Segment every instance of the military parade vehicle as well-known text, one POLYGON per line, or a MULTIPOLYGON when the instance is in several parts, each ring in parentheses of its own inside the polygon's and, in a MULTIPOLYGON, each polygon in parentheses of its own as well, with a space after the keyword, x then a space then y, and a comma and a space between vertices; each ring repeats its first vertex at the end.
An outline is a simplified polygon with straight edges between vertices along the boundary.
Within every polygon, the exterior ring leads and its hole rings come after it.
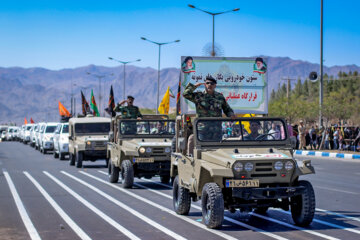
POLYGON ((85 117, 70 118, 69 123, 69 165, 76 165, 77 168, 81 168, 83 164, 83 161, 95 161, 101 159, 106 159, 106 166, 108 163, 106 151, 107 147, 107 143, 109 138, 110 125, 111 119, 102 117, 95 117, 88 115, 85 117))
POLYGON ((173 185, 173 203, 174 209, 178 214, 185 215, 189 213, 191 202, 201 200, 202 212, 202 221, 209 228, 218 228, 222 226, 225 209, 234 212, 238 209, 244 212, 249 212, 253 210, 258 213, 266 213, 269 207, 291 210, 292 218, 296 225, 307 226, 312 222, 315 210, 315 197, 313 188, 310 182, 300 179, 301 175, 316 173, 309 159, 298 164, 293 155, 293 149, 284 120, 279 118, 238 118, 234 120, 229 118, 196 118, 192 121, 189 115, 181 115, 176 118, 176 149, 171 158, 171 177, 174 178, 173 185), (187 145, 188 137, 193 131, 195 147, 192 155, 187 154, 187 145))
POLYGON ((171 141, 175 132, 175 124, 174 120, 169 120, 167 115, 144 115, 141 120, 129 119, 122 119, 119 114, 112 120, 112 131, 108 148, 108 157, 110 160, 108 167, 109 182, 113 183, 118 182, 119 176, 121 176, 123 187, 127 188, 131 188, 135 177, 142 178, 140 177, 150 178, 159 174, 162 183, 168 183, 170 178, 170 169, 171 141))

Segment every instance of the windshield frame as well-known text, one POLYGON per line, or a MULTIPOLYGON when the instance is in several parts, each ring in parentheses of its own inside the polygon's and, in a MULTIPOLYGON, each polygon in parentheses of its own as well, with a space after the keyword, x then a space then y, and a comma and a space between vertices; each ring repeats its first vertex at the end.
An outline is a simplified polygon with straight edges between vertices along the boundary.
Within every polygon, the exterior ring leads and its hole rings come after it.
POLYGON ((118 128, 119 138, 173 138, 175 135, 176 130, 175 129, 175 120, 173 119, 139 119, 141 120, 133 119, 119 119, 117 127, 118 128), (151 134, 150 132, 145 134, 126 134, 122 133, 121 128, 121 124, 126 122, 136 122, 134 123, 141 122, 160 122, 164 123, 166 122, 171 123, 171 121, 174 125, 174 134, 151 134))
MULTIPOLYGON (((262 117, 238 118, 233 119, 229 118, 212 118, 196 118, 194 121, 194 137, 196 145, 205 146, 244 146, 282 146, 290 144, 291 146, 290 137, 288 135, 288 131, 286 123, 282 118, 262 117), (284 127, 285 139, 281 140, 235 140, 227 139, 220 141, 201 141, 199 138, 199 134, 197 126, 199 122, 208 121, 215 121, 213 120, 222 121, 230 121, 228 122, 237 121, 255 121, 253 120, 262 121, 281 121, 284 127)), ((242 124, 240 124, 240 133, 242 137, 243 129, 242 124)))
POLYGON ((110 122, 76 122, 76 123, 72 125, 72 126, 74 133, 75 136, 81 136, 98 135, 109 135, 109 133, 111 130, 110 122), (91 125, 102 124, 108 124, 109 126, 109 131, 107 132, 77 132, 77 126, 79 124, 91 125))

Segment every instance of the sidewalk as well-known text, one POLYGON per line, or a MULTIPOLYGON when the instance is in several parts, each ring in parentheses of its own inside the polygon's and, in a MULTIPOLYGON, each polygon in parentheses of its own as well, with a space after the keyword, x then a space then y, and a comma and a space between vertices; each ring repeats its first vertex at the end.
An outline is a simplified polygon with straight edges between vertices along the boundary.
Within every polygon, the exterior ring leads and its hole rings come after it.
POLYGON ((353 154, 350 152, 351 153, 347 153, 329 152, 325 151, 301 150, 297 150, 293 153, 296 155, 305 155, 309 156, 326 157, 344 158, 349 159, 360 159, 360 153, 356 152, 353 154))

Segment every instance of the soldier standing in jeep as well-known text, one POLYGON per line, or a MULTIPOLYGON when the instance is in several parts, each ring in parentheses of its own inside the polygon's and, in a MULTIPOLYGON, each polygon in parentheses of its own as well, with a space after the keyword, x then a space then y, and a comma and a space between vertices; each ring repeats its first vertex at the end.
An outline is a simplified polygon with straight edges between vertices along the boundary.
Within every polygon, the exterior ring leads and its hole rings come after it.
POLYGON ((123 119, 139 119, 139 121, 142 117, 142 115, 138 107, 133 105, 134 99, 134 97, 128 95, 127 100, 124 100, 117 105, 114 109, 115 112, 120 112, 122 116, 123 119), (128 105, 126 106, 122 106, 126 101, 128 105))
MULTIPOLYGON (((226 115, 228 117, 235 118, 234 112, 226 101, 224 97, 221 93, 215 91, 216 86, 217 82, 212 76, 207 76, 204 83, 198 83, 195 85, 189 83, 186 87, 183 93, 183 97, 194 103, 196 107, 196 112, 199 117, 222 117, 222 110, 226 115), (197 87, 202 86, 200 85, 205 85, 205 92, 194 92, 197 87)), ((221 126, 204 126, 204 132, 209 134, 214 133, 213 136, 202 136, 208 139, 212 137, 217 137, 221 135, 215 133, 221 132, 221 126), (220 131, 216 131, 218 127, 220 131)), ((188 142, 188 155, 193 155, 194 144, 193 135, 194 134, 190 134, 188 142)))

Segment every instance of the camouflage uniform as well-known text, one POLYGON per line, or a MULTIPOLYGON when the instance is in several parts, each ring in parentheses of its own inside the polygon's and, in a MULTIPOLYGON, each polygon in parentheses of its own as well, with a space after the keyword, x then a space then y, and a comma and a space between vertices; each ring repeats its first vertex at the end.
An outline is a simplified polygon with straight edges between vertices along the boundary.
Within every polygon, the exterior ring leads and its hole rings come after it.
MULTIPOLYGON (((122 119, 137 119, 138 117, 142 117, 142 115, 140 112, 138 107, 136 106, 121 106, 119 103, 114 109, 115 112, 120 112, 122 116, 122 119)), ((126 134, 136 134, 137 130, 136 122, 124 122, 124 126, 123 133, 126 134)))
MULTIPOLYGON (((224 97, 221 93, 215 91, 214 94, 208 94, 206 91, 202 92, 193 92, 196 88, 194 84, 189 83, 186 87, 183 93, 184 98, 185 98, 194 103, 195 103, 196 109, 197 117, 222 117, 222 110, 228 118, 235 115, 233 111, 226 101, 224 97)), ((199 139, 203 141, 220 141, 222 137, 222 131, 221 122, 210 122, 205 121, 201 123, 204 126, 199 126, 198 130, 199 139)), ((193 135, 190 135, 188 143, 188 154, 192 156, 193 148, 193 135)))

